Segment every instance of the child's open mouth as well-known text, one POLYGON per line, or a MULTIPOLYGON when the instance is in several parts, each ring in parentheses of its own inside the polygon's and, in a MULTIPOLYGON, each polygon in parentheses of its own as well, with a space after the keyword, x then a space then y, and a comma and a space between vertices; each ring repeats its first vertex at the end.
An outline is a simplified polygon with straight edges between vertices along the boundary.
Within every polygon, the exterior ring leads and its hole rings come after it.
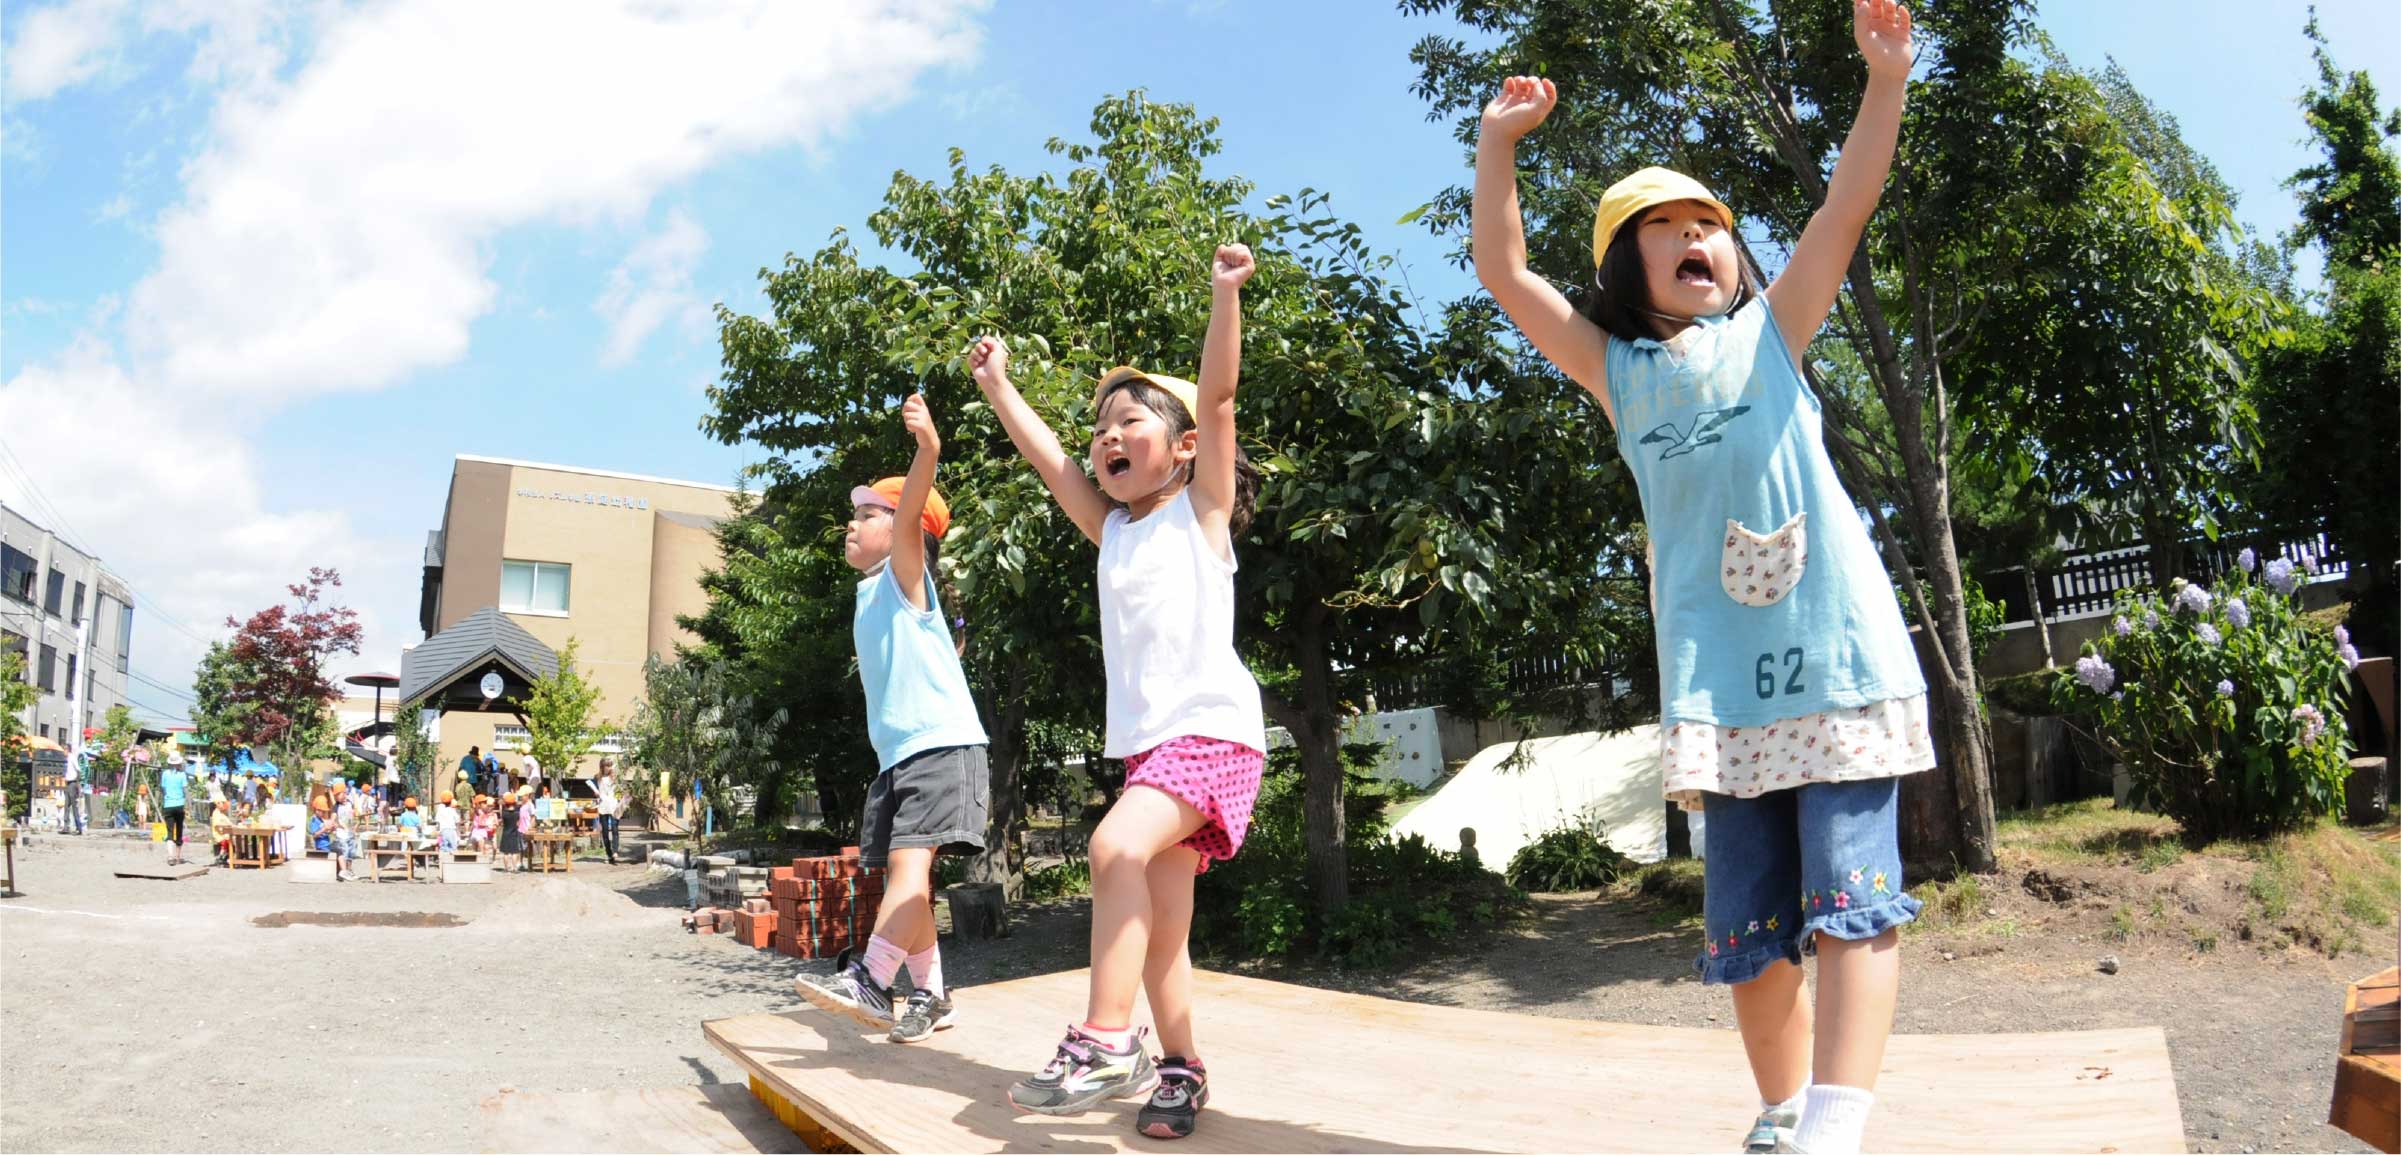
POLYGON ((1104 459, 1103 466, 1104 472, 1112 478, 1121 477, 1129 473, 1131 469, 1130 459, 1120 454, 1112 453, 1104 459))
POLYGON ((1687 257, 1677 267, 1676 276, 1679 283, 1700 287, 1714 287, 1716 282, 1709 262, 1700 257, 1687 257))

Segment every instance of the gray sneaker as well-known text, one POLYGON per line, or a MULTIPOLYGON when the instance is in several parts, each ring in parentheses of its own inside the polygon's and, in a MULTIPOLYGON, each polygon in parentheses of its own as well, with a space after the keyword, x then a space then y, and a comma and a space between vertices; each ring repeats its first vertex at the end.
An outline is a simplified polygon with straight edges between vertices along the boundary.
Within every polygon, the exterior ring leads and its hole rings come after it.
POLYGON ((1072 1027, 1050 1062, 1039 1072, 1013 1085, 1008 1092, 1010 1102, 1020 1110, 1047 1115, 1077 1115, 1105 1100, 1148 1096, 1160 1080, 1143 1043, 1143 1032, 1137 1032, 1125 1050, 1113 1050, 1072 1027))
POLYGON ((1758 1117, 1747 1135, 1742 1149, 1745 1155, 1771 1155, 1778 1152, 1791 1152, 1800 1150, 1792 1144, 1800 1121, 1800 1111, 1780 1105, 1763 1111, 1758 1117))
POLYGON ((854 959, 850 951, 845 950, 837 956, 835 972, 827 976, 800 975, 795 978, 795 991, 820 1009, 848 1015, 870 1028, 887 1029, 895 1025, 896 1015, 891 991, 873 982, 862 960, 854 959))
POLYGON ((889 1040, 895 1043, 914 1043, 930 1038, 935 1031, 948 1029, 954 1025, 957 1015, 952 1001, 947 994, 937 996, 919 988, 909 996, 899 1020, 890 1033, 889 1040))

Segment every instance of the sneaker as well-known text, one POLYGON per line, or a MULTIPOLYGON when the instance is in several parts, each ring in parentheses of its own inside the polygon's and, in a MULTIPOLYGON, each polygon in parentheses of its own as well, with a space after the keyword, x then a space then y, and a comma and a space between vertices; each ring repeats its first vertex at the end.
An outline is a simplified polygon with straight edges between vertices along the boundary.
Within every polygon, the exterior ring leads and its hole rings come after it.
POLYGON ((896 1018, 891 991, 872 982, 862 957, 854 958, 852 951, 845 949, 837 955, 835 972, 828 976, 799 975, 795 980, 796 991, 820 1009, 849 1015, 868 1027, 890 1029, 896 1018))
POLYGON ((1013 1085, 1008 1093, 1010 1102, 1021 1110, 1048 1115, 1078 1114, 1103 1101, 1148 1095, 1158 1083, 1158 1076, 1142 1042, 1143 1032, 1137 1032, 1125 1050, 1112 1049, 1071 1027, 1052 1059, 1040 1072, 1013 1085))
POLYGON ((1160 1083, 1137 1115, 1137 1130, 1144 1135, 1158 1139, 1178 1139, 1190 1136, 1194 1131, 1200 1109, 1206 1106, 1209 1095, 1205 1067, 1171 1055, 1158 1060, 1156 1067, 1160 1083))
POLYGON ((1791 1152, 1800 1150, 1793 1143, 1800 1120, 1800 1111, 1779 1105, 1763 1111, 1755 1121, 1746 1138, 1742 1150, 1748 1155, 1771 1155, 1778 1152, 1791 1152))
POLYGON ((905 1005, 904 1011, 889 1035, 890 1041, 896 1043, 914 1043, 930 1038, 935 1031, 947 1029, 954 1025, 956 1018, 954 1004, 947 994, 937 996, 921 989, 912 992, 905 1005))

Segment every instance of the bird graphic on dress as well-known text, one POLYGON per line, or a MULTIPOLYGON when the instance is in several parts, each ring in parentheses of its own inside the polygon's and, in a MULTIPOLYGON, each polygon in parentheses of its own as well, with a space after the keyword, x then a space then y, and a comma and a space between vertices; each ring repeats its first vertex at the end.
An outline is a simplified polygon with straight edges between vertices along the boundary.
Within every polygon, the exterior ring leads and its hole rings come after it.
POLYGON ((1721 441, 1723 437, 1715 431, 1752 409, 1747 404, 1727 408, 1703 411, 1696 415, 1689 433, 1672 422, 1662 424, 1643 436, 1637 444, 1665 443, 1668 447, 1662 451, 1658 459, 1662 461, 1691 453, 1703 446, 1721 441))

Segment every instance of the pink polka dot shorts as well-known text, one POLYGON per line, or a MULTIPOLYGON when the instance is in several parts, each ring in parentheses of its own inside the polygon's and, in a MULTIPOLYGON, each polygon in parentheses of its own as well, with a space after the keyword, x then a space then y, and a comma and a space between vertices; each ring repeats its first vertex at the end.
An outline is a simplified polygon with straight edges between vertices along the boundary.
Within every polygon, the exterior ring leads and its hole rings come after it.
POLYGON ((1165 793, 1195 808, 1205 819, 1200 829, 1179 843, 1200 853, 1199 872, 1206 872, 1213 860, 1231 860, 1243 844, 1264 770, 1264 753, 1241 744, 1197 736, 1176 737, 1126 759, 1126 786, 1145 785, 1165 793))

